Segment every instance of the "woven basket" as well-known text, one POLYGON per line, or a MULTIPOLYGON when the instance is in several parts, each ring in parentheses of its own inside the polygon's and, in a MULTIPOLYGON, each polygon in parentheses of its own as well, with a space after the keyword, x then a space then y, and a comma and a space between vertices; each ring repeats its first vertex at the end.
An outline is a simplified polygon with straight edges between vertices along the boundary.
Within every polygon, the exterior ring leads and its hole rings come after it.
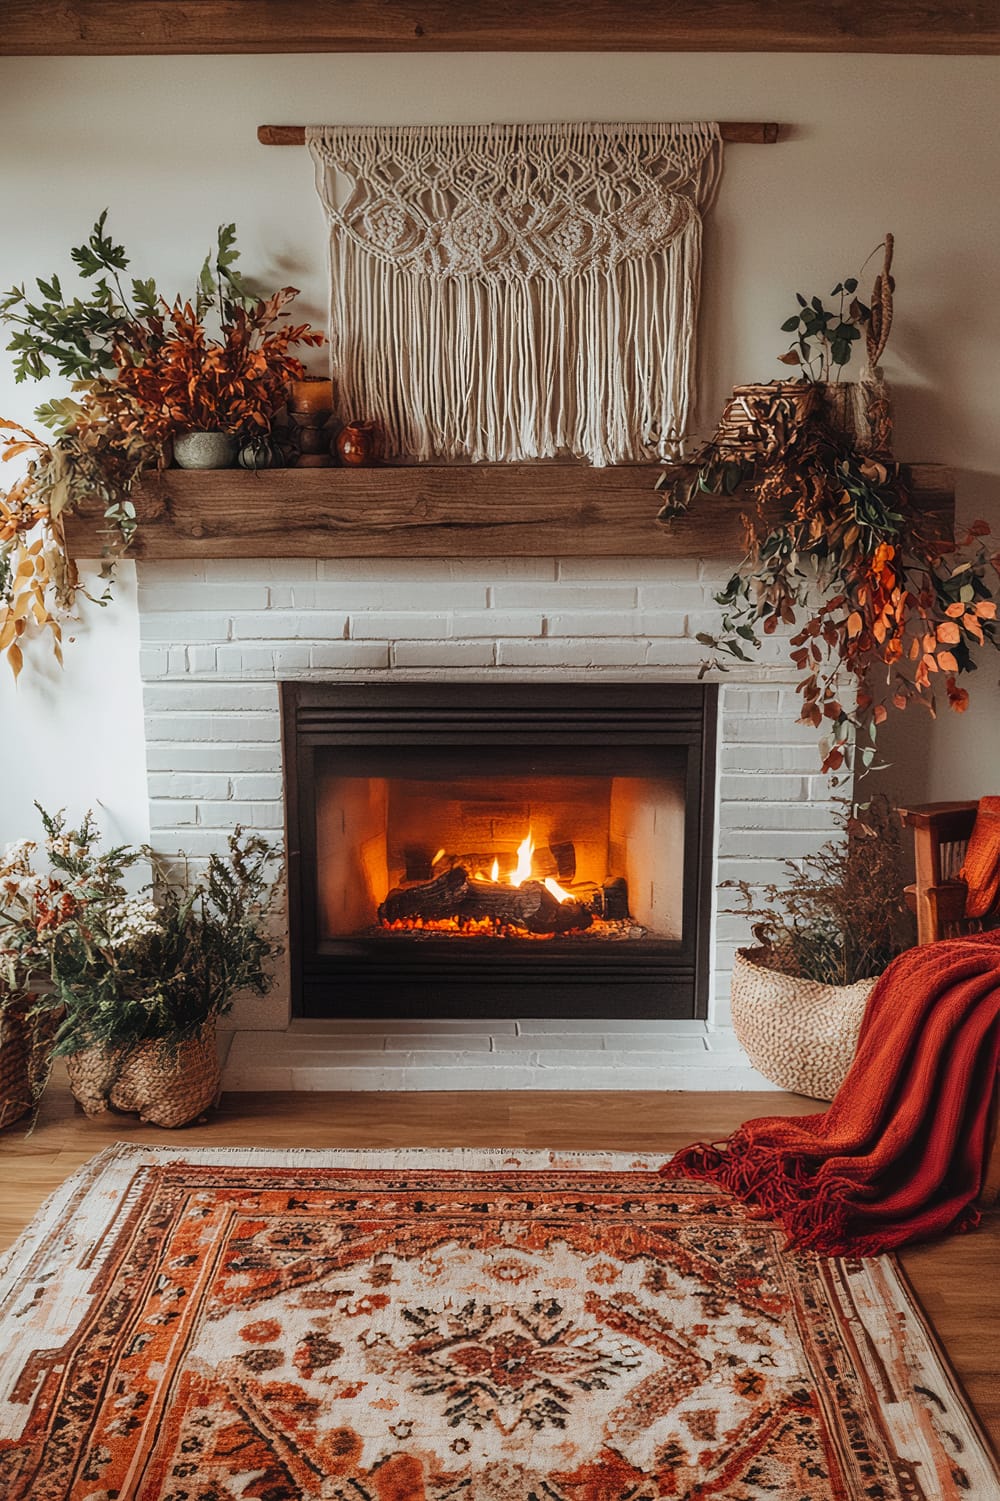
POLYGON ((829 985, 776 972, 758 962, 763 953, 761 949, 737 950, 732 977, 731 1006, 734 1029, 751 1062, 765 1078, 784 1089, 821 1100, 831 1100, 837 1092, 854 1057, 863 1014, 877 977, 868 978, 847 986, 829 985))
POLYGON ((219 1098, 221 1075, 216 1046, 215 1023, 212 1019, 195 1036, 172 1048, 155 1039, 124 1051, 92 1047, 67 1057, 67 1070, 72 1093, 88 1116, 98 1116, 112 1110, 138 1114, 141 1121, 169 1128, 188 1124, 204 1113, 219 1098))
POLYGON ((724 408, 714 440, 719 447, 732 455, 749 458, 759 454, 770 455, 786 450, 796 433, 816 412, 820 392, 815 384, 802 381, 777 382, 737 385, 724 408))
POLYGON ((0 1128, 5 1127, 32 1111, 48 1071, 51 1048, 58 1020, 53 1012, 29 1019, 27 1013, 36 1000, 34 995, 10 993, 0 987, 0 1128))

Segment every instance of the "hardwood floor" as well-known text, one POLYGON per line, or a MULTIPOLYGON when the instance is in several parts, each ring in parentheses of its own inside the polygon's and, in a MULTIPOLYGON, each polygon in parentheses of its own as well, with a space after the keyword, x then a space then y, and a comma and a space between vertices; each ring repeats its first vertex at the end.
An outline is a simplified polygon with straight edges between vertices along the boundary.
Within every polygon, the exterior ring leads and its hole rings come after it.
MULTIPOLYGON (((17 1124, 0 1135, 0 1249, 5 1248, 28 1222, 46 1196, 91 1156, 116 1140, 176 1146, 179 1152, 194 1145, 296 1147, 500 1146, 669 1151, 692 1140, 722 1136, 744 1120, 759 1114, 803 1115, 815 1111, 816 1105, 797 1096, 772 1093, 622 1093, 558 1092, 355 1094, 228 1094, 207 1124, 172 1132, 141 1126, 128 1117, 114 1116, 92 1121, 76 1113, 66 1085, 52 1084, 35 1131, 27 1138, 17 1124)), ((909 1250, 899 1258, 995 1450, 1000 1451, 1000 1212, 992 1211, 976 1233, 909 1250)))

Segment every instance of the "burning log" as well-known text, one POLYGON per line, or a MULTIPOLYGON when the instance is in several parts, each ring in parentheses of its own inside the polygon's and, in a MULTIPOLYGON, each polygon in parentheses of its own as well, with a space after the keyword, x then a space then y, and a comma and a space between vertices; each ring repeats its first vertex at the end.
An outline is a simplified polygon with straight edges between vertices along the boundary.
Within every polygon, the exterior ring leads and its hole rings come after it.
POLYGON ((603 915, 610 920, 626 920, 629 916, 629 903, 627 882, 621 877, 609 879, 603 883, 603 915))
POLYGON ((527 881, 518 887, 472 880, 468 887, 468 893, 462 904, 460 916, 475 919, 489 918, 499 926, 517 926, 534 933, 558 933, 583 930, 592 924, 592 915, 576 901, 560 902, 538 881, 527 881))
POLYGON ((459 866, 448 870, 431 880, 411 885, 398 886, 389 891, 378 909, 379 922, 389 924, 398 921, 455 917, 469 890, 467 870, 459 866))

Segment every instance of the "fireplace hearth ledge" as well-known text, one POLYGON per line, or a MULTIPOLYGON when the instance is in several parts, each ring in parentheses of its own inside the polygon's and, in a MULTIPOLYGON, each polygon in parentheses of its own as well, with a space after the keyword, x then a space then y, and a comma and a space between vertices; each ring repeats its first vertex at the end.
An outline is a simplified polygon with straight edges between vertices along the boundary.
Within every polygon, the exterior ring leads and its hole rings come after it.
POLYGON ((731 1030, 697 1021, 601 1020, 568 1023, 564 1020, 415 1021, 411 1018, 378 1022, 354 1020, 294 1020, 285 1031, 239 1031, 231 1036, 223 1077, 224 1092, 291 1090, 325 1092, 459 1090, 767 1090, 775 1088, 751 1066, 731 1030))

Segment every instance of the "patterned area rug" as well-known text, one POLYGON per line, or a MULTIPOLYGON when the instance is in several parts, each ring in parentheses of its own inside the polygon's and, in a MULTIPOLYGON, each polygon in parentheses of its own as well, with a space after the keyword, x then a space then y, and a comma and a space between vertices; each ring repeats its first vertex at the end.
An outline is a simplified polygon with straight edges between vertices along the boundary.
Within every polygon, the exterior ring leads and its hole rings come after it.
POLYGON ((117 1146, 95 1158, 51 1199, 5 1260, 0 1291, 0 1494, 8 1501, 224 1501, 658 1501, 662 1497, 762 1501, 1000 1501, 998 1473, 892 1261, 826 1260, 782 1252, 782 1234, 708 1185, 659 1177, 657 1160, 538 1153, 193 1151, 117 1146))

